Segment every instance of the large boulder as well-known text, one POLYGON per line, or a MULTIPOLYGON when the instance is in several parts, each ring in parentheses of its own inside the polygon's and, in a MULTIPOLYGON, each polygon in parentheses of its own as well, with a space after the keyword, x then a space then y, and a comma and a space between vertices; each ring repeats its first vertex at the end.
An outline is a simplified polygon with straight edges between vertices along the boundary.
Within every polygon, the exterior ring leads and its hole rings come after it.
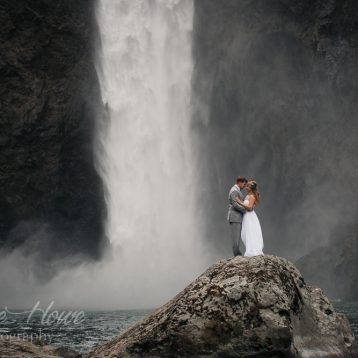
POLYGON ((212 266, 170 301, 114 339, 96 348, 88 356, 92 358, 111 357, 280 357, 358 357, 357 346, 345 315, 337 314, 329 301, 319 288, 307 286, 298 270, 288 260, 274 256, 266 255, 251 258, 239 257, 220 261, 212 266))

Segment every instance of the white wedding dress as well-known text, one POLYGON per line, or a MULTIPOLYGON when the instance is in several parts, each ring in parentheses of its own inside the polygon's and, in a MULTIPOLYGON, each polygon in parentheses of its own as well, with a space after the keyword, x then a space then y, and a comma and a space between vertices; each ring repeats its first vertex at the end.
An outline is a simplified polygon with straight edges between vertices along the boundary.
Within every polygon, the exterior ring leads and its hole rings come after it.
MULTIPOLYGON (((263 239, 261 227, 259 220, 254 210, 250 211, 246 211, 243 217, 241 236, 243 242, 245 246, 245 252, 244 256, 250 256, 263 255, 263 239)), ((246 198, 244 202, 245 205, 249 204, 249 202, 246 198)))

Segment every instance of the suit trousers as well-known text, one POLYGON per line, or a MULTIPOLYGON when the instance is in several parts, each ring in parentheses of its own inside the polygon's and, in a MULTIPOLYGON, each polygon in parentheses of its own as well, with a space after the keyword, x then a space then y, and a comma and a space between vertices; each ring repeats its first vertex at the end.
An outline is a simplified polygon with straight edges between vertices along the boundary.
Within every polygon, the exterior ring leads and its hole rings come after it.
POLYGON ((234 256, 243 255, 240 249, 241 234, 242 224, 241 222, 231 222, 229 223, 230 229, 230 235, 232 246, 232 248, 234 256))

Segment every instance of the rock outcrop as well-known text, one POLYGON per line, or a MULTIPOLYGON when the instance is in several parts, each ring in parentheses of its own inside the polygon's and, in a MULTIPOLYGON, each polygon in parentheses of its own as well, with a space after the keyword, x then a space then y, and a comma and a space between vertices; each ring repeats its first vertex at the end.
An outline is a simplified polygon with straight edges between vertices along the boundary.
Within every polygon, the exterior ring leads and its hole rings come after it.
POLYGON ((313 357, 358 357, 357 346, 345 316, 337 313, 319 288, 310 287, 306 285, 298 270, 287 260, 273 256, 268 255, 251 258, 239 257, 220 261, 212 266, 170 301, 111 341, 97 348, 88 355, 92 358, 113 357, 171 357, 313 357))
POLYGON ((92 49, 95 26, 93 18, 93 0, 66 0, 58 2, 47 0, 20 0, 16 1, 3 1, 0 6, 0 20, 2 29, 0 35, 0 168, 0 246, 5 252, 23 245, 27 255, 35 252, 43 267, 38 270, 51 275, 51 261, 77 254, 92 258, 98 258, 104 241, 103 218, 105 214, 104 194, 101 181, 95 169, 93 137, 96 113, 100 98, 99 88, 92 58, 92 49))

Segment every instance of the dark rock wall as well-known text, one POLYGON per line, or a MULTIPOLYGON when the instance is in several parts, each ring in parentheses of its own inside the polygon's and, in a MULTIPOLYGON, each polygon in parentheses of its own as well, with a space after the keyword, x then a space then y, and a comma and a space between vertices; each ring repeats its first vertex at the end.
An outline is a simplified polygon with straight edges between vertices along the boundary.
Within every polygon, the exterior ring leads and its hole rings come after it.
POLYGON ((337 235, 337 242, 325 247, 319 247, 309 254, 299 259, 296 263, 302 274, 307 276, 307 282, 320 285, 329 296, 335 299, 340 299, 350 301, 356 301, 358 298, 358 244, 358 227, 347 234, 337 235))
POLYGON ((5 0, 0 3, 0 166, 0 240, 3 250, 10 250, 21 245, 27 253, 36 253, 44 262, 77 254, 92 258, 99 258, 105 240, 103 232, 104 198, 101 181, 94 168, 93 138, 95 117, 99 107, 99 88, 92 60, 93 35, 95 31, 92 0, 65 0, 61 1, 41 0, 25 0, 9 1, 5 0))
POLYGON ((344 249, 341 243, 344 237, 353 237, 352 225, 357 219, 358 202, 352 198, 358 194, 358 126, 356 120, 358 103, 358 2, 349 0, 340 1, 242 0, 195 0, 194 34, 193 129, 199 159, 197 165, 200 183, 199 201, 208 237, 219 252, 228 246, 226 216, 228 191, 238 174, 256 178, 261 189, 262 202, 257 210, 263 229, 266 253, 275 253, 294 260, 323 245, 333 244, 338 253, 344 249))

